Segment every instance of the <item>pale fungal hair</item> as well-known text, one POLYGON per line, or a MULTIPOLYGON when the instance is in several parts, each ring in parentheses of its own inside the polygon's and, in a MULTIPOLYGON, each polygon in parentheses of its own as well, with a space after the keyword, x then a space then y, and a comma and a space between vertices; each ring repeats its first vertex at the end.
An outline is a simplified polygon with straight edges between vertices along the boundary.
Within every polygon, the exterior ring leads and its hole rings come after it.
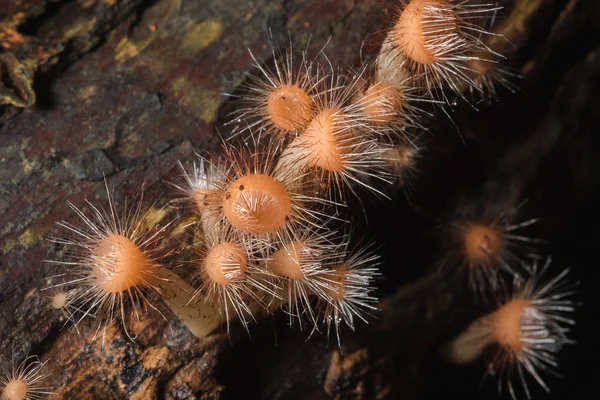
POLYGON ((499 90, 504 89, 511 93, 516 93, 520 88, 518 84, 522 77, 516 68, 504 65, 499 62, 490 62, 481 60, 477 57, 467 62, 467 66, 470 71, 470 75, 472 76, 473 84, 468 86, 468 92, 471 98, 477 101, 482 101, 488 104, 497 99, 499 90))
POLYGON ((520 216, 524 201, 514 207, 504 205, 505 201, 499 200, 489 200, 459 204, 456 209, 456 217, 447 223, 443 230, 442 257, 439 262, 440 268, 455 275, 457 268, 468 275, 468 284, 473 293, 478 294, 484 293, 488 287, 492 289, 498 286, 500 272, 504 272, 510 276, 518 275, 528 272, 529 266, 524 260, 538 256, 539 250, 535 247, 543 241, 525 234, 525 229, 538 222, 537 218, 524 219, 520 216))
POLYGON ((212 162, 197 154, 195 159, 192 163, 185 165, 179 161, 181 175, 178 179, 170 183, 181 197, 175 200, 186 204, 192 211, 201 216, 210 211, 215 205, 215 198, 218 194, 219 189, 223 184, 227 170, 227 165, 221 160, 212 162))
POLYGON ((250 74, 238 94, 227 94, 238 102, 241 106, 231 114, 232 120, 225 125, 233 126, 231 138, 241 135, 252 136, 256 131, 260 136, 265 135, 280 139, 292 136, 303 130, 311 119, 313 114, 314 98, 319 96, 319 78, 314 73, 314 61, 307 60, 305 51, 301 53, 298 62, 290 42, 280 49, 269 36, 269 42, 273 64, 271 68, 265 63, 259 62, 253 53, 249 51, 251 57, 259 73, 255 75, 250 74))
POLYGON ((399 116, 403 116, 406 100, 401 91, 392 84, 385 82, 378 82, 369 86, 361 95, 360 106, 369 123, 379 126, 385 126, 396 119, 399 116))
POLYGON ((318 191, 330 198, 341 198, 347 189, 352 190, 355 183, 381 196, 386 197, 374 184, 374 182, 391 183, 385 168, 385 162, 382 156, 386 148, 385 144, 379 141, 376 133, 381 131, 369 123, 368 118, 362 110, 377 99, 365 99, 354 102, 363 82, 360 74, 350 77, 330 65, 317 69, 325 78, 320 80, 323 87, 322 94, 316 101, 314 116, 303 131, 282 151, 275 169, 275 174, 283 180, 297 180, 304 175, 316 183, 318 191))
POLYGON ((90 211, 86 213, 71 203, 69 205, 79 218, 79 223, 64 221, 57 223, 68 232, 62 237, 53 237, 49 240, 65 247, 68 259, 58 261, 52 260, 46 261, 67 269, 65 273, 56 276, 62 281, 50 288, 65 288, 70 291, 69 302, 63 309, 73 313, 68 317, 77 324, 88 315, 97 319, 97 331, 117 317, 123 322, 129 313, 136 319, 140 319, 141 313, 149 307, 158 310, 148 297, 152 294, 160 297, 163 291, 161 283, 168 280, 162 272, 163 268, 158 262, 162 255, 157 247, 168 225, 145 227, 145 218, 148 212, 142 213, 142 197, 132 206, 124 206, 122 214, 117 211, 110 191, 107 185, 108 209, 96 206, 86 200, 90 211))
POLYGON ((422 118, 431 114, 419 108, 419 104, 426 103, 441 103, 427 96, 423 96, 419 88, 413 86, 411 79, 393 83, 381 80, 376 76, 369 81, 365 80, 364 86, 359 88, 351 101, 359 108, 359 112, 362 113, 371 133, 378 138, 382 137, 394 140, 398 139, 407 142, 412 143, 415 137, 412 132, 416 130, 425 131, 428 129, 421 123, 422 118))
POLYGON ((462 96, 463 87, 477 87, 471 76, 471 70, 467 63, 472 60, 478 60, 484 62, 493 62, 501 56, 483 44, 482 37, 493 34, 470 21, 480 20, 482 15, 494 16, 499 7, 489 4, 472 4, 450 0, 412 0, 407 2, 403 0, 398 10, 398 15, 395 25, 390 29, 377 59, 379 79, 392 83, 404 81, 409 78, 414 80, 431 92, 446 88, 462 96))
MULTIPOLYGON (((482 101, 488 104, 497 99, 500 89, 504 89, 513 94, 519 90, 518 84, 522 77, 517 68, 504 62, 508 52, 517 48, 508 39, 502 35, 489 35, 481 40, 484 40, 487 48, 481 49, 475 49, 472 53, 470 58, 467 62, 468 71, 473 81, 474 85, 468 85, 468 91, 471 99, 475 101, 482 101), (495 55, 502 54, 504 56, 496 56, 495 59, 490 59, 490 54, 488 48, 494 50, 495 55)), ((490 13, 485 13, 471 22, 482 27, 488 31, 496 30, 499 32, 504 32, 504 26, 500 25, 496 27, 497 15, 500 10, 494 10, 490 13)))
POLYGON ((380 257, 372 250, 372 245, 360 246, 350 250, 350 243, 346 240, 343 247, 333 254, 326 264, 330 272, 328 278, 328 286, 325 290, 327 300, 320 299, 318 308, 328 336, 333 328, 339 346, 341 347, 340 333, 344 326, 352 330, 355 330, 355 320, 361 320, 368 324, 367 317, 377 310, 375 304, 378 300, 374 295, 374 279, 379 276, 378 267, 380 257))
POLYGON ((225 177, 214 198, 215 204, 209 208, 208 215, 203 215, 202 228, 203 234, 213 241, 219 239, 222 229, 231 229, 240 235, 245 245, 250 247, 250 242, 258 236, 266 240, 288 240, 294 237, 294 232, 303 227, 320 226, 322 215, 320 210, 326 205, 330 205, 331 201, 307 193, 297 182, 302 177, 292 178, 288 173, 276 174, 275 167, 279 146, 270 140, 261 150, 252 149, 248 146, 233 147, 225 144, 224 157, 231 167, 224 173, 225 177))
POLYGON ((51 387, 42 386, 44 380, 47 376, 42 373, 42 369, 47 361, 43 363, 39 361, 38 356, 28 356, 20 364, 15 365, 14 361, 10 371, 5 371, 0 377, 0 400, 39 400, 44 399, 49 395, 53 394, 51 387))
POLYGON ((307 320, 308 324, 313 327, 318 326, 318 315, 314 308, 314 300, 331 301, 328 293, 330 286, 330 279, 331 271, 325 264, 328 258, 345 245, 337 243, 336 232, 314 229, 305 229, 297 233, 294 240, 274 244, 272 252, 261 260, 266 270, 274 276, 281 288, 280 295, 283 299, 283 304, 282 308, 288 317, 289 326, 298 326, 300 330, 304 329, 307 320))
POLYGON ((544 374, 558 375, 558 354, 564 345, 575 343, 568 337, 569 327, 575 323, 571 316, 575 310, 575 303, 572 299, 576 286, 565 277, 570 269, 566 269, 550 280, 545 280, 545 275, 551 263, 550 257, 539 270, 537 260, 532 261, 531 274, 527 279, 515 278, 511 293, 508 298, 501 300, 498 309, 476 320, 444 349, 445 356, 451 361, 458 364, 469 363, 485 355, 488 349, 495 348, 487 362, 487 374, 497 378, 498 391, 507 390, 512 398, 516 400, 519 387, 527 398, 531 399, 527 374, 547 392, 551 391, 542 378, 544 374), (513 379, 519 380, 519 385, 514 384, 513 379))
MULTIPOLYGON (((70 321, 75 322, 72 317, 76 316, 79 310, 74 302, 75 296, 78 292, 75 290, 68 290, 63 287, 54 287, 46 298, 51 308, 55 310, 59 310, 62 314, 64 320, 63 329, 70 321)), ((76 323, 74 328, 79 332, 76 323)), ((50 280, 49 284, 51 284, 50 280)))
POLYGON ((220 315, 220 321, 226 323, 227 333, 231 328, 231 322, 234 317, 238 319, 245 329, 248 330, 248 324, 255 320, 255 314, 259 309, 264 308, 278 296, 277 292, 279 288, 269 272, 257 267, 257 260, 246 247, 238 234, 232 229, 224 229, 217 240, 205 240, 201 243, 196 243, 194 247, 198 257, 192 262, 197 270, 196 274, 199 284, 188 304, 205 303, 213 305, 220 315))
POLYGON ((221 219, 222 211, 222 191, 231 168, 225 159, 210 160, 197 154, 194 160, 186 165, 179 162, 182 175, 170 184, 177 190, 180 197, 176 198, 173 202, 183 204, 185 208, 191 211, 194 217, 188 225, 199 224, 203 229, 204 235, 210 240, 216 240, 219 236, 222 223, 221 219))
POLYGON ((408 203, 412 205, 413 192, 416 179, 419 172, 419 161, 422 157, 422 153, 425 147, 422 139, 417 138, 410 141, 406 140, 400 140, 388 148, 383 155, 392 174, 396 183, 400 185, 404 193, 408 203))

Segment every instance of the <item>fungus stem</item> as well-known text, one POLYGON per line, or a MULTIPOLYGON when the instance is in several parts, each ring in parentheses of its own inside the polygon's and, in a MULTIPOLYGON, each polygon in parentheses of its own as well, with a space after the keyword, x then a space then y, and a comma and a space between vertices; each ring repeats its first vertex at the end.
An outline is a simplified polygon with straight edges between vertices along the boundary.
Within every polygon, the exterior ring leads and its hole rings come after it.
POLYGON ((160 269, 161 280, 155 283, 164 289, 164 300, 175 314, 196 337, 201 338, 208 336, 211 333, 220 325, 221 320, 217 309, 212 306, 201 301, 191 301, 192 297, 194 293, 194 289, 190 286, 177 275, 166 268, 162 267, 160 269))

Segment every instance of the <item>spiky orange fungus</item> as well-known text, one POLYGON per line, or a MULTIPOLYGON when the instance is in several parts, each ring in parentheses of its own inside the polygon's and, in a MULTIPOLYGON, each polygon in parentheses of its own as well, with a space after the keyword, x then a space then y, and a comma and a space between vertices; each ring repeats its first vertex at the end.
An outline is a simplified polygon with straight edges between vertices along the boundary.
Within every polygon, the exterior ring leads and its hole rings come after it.
POLYGON ((21 380, 14 379, 8 382, 4 388, 2 392, 2 400, 23 400, 27 399, 28 388, 26 383, 21 380))
POLYGON ((197 207, 198 210, 203 211, 214 202, 215 198, 215 190, 195 188, 191 192, 191 197, 197 207))
POLYGON ((249 174, 232 182, 225 192, 223 203, 223 213, 233 227, 243 232, 253 234, 270 233, 284 225, 291 212, 291 200, 289 192, 283 184, 271 176, 263 174, 249 174))
POLYGON ((477 58, 473 58, 468 60, 466 64, 469 69, 473 72, 475 76, 488 75, 493 69, 496 63, 491 62, 483 57, 487 56, 484 54, 477 54, 477 58))
POLYGON ((502 241, 499 232, 485 225, 475 223, 471 223, 465 227, 463 241, 464 239, 464 249, 466 257, 470 262, 477 263, 485 262, 493 256, 498 254, 502 247, 502 241))
POLYGON ((126 237, 119 234, 112 233, 102 240, 92 251, 93 259, 92 269, 97 281, 97 286, 103 290, 110 293, 120 293, 138 285, 144 282, 144 276, 151 267, 151 263, 140 249, 133 241, 126 237))
POLYGON ((267 112, 272 121, 277 127, 286 131, 291 131, 303 129, 308 123, 310 119, 312 100, 305 90, 294 84, 292 85, 283 84, 269 94, 267 102, 267 112))
POLYGON ((325 291, 330 298, 336 301, 342 301, 346 298, 346 294, 345 281, 349 273, 348 268, 342 265, 333 268, 332 273, 328 276, 329 280, 328 282, 329 286, 325 291))
POLYGON ((343 155, 338 147, 336 136, 339 132, 340 128, 337 119, 341 112, 338 108, 326 108, 318 113, 310 122, 304 132, 299 138, 299 144, 308 152, 308 162, 310 167, 318 167, 325 170, 334 172, 344 170, 345 166, 343 155))
POLYGON ((521 319, 527 307, 531 305, 529 300, 516 298, 512 300, 504 305, 495 312, 492 319, 493 323, 493 335, 496 342, 505 348, 516 353, 521 351, 525 345, 522 340, 521 325, 521 319))
POLYGON ((37 356, 29 356, 24 360, 15 368, 0 375, 0 400, 31 400, 44 399, 53 394, 51 388, 47 387, 42 387, 41 383, 46 376, 41 373, 45 363, 39 362, 37 356))
POLYGON ((404 169, 410 169, 415 167, 415 156, 417 152, 417 149, 409 145, 401 144, 389 149, 384 152, 384 156, 387 161, 392 165, 404 169))
POLYGON ((456 31, 457 27, 457 17, 453 12, 450 4, 443 0, 412 0, 406 5, 393 29, 396 44, 401 51, 413 61, 419 64, 432 64, 437 61, 435 51, 433 47, 437 45, 436 38, 441 34, 445 34, 456 31))
POLYGON ((248 260, 246 252, 239 244, 228 242, 218 244, 211 249, 206 256, 203 266, 208 279, 219 285, 224 286, 240 281, 243 277, 247 269, 248 260))
POLYGON ((369 87, 365 93, 360 106, 370 122, 376 124, 385 124, 390 122, 396 117, 402 108, 402 94, 399 89, 386 82, 380 82, 369 87))
POLYGON ((271 255, 271 259, 268 264, 269 270, 275 274, 297 280, 304 279, 305 275, 302 269, 302 256, 301 252, 304 247, 300 241, 293 241, 275 252, 271 255))

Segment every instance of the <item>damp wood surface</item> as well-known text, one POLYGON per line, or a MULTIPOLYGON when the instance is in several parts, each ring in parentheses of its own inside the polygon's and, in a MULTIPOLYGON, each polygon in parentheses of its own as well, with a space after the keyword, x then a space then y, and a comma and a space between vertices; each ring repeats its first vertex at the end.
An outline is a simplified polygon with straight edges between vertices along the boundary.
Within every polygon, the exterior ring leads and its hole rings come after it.
MULTIPOLYGON (((417 183, 413 209, 407 203, 401 190, 389 191, 392 200, 368 198, 356 206, 370 219, 362 234, 375 237, 383 256, 380 311, 354 332, 342 331, 342 353, 333 337, 290 330, 282 314, 250 324, 251 337, 237 324, 229 336, 221 329, 202 340, 195 338, 174 316, 150 313, 141 321, 124 321, 138 339, 132 344, 120 324, 113 324, 90 345, 96 331, 93 319, 65 325, 61 312, 51 308, 45 288, 56 267, 42 261, 61 257, 61 248, 45 239, 62 232, 55 221, 75 219, 67 201, 83 208, 86 198, 95 203, 106 201, 103 178, 114 191, 117 206, 144 188, 144 204, 157 210, 172 198, 172 188, 166 183, 178 175, 177 161, 191 161, 196 153, 217 152, 229 128, 221 126, 235 105, 222 93, 233 93, 249 74, 256 74, 248 49, 260 60, 270 60, 269 33, 315 55, 326 43, 325 52, 336 65, 358 69, 388 21, 394 2, 378 0, 269 1, 209 0, 4 0, 0 2, 0 341, 0 368, 9 368, 11 358, 22 359, 27 350, 47 361, 44 383, 55 388, 51 399, 213 399, 240 398, 273 399, 411 399, 437 397, 435 382, 465 398, 476 396, 484 366, 460 373, 439 361, 438 348, 475 318, 480 308, 463 298, 461 285, 438 278, 430 266, 436 262, 434 231, 439 221, 463 195, 529 199, 528 210, 545 221, 538 231, 560 262, 575 264, 592 255, 599 236, 592 223, 598 217, 600 93, 600 8, 590 0, 508 0, 494 28, 509 37, 508 62, 523 75, 518 93, 502 92, 498 101, 490 105, 457 105, 450 113, 427 122, 432 134, 417 183), (464 380, 465 388, 450 381, 464 380)), ((553 396, 584 394, 587 370, 570 369, 553 396)), ((586 350, 590 322, 580 323, 580 346, 567 356, 583 365, 593 358, 586 350)), ((578 269, 585 290, 595 290, 588 269, 578 269)), ((170 214, 155 212, 156 219, 169 218, 170 214)))

